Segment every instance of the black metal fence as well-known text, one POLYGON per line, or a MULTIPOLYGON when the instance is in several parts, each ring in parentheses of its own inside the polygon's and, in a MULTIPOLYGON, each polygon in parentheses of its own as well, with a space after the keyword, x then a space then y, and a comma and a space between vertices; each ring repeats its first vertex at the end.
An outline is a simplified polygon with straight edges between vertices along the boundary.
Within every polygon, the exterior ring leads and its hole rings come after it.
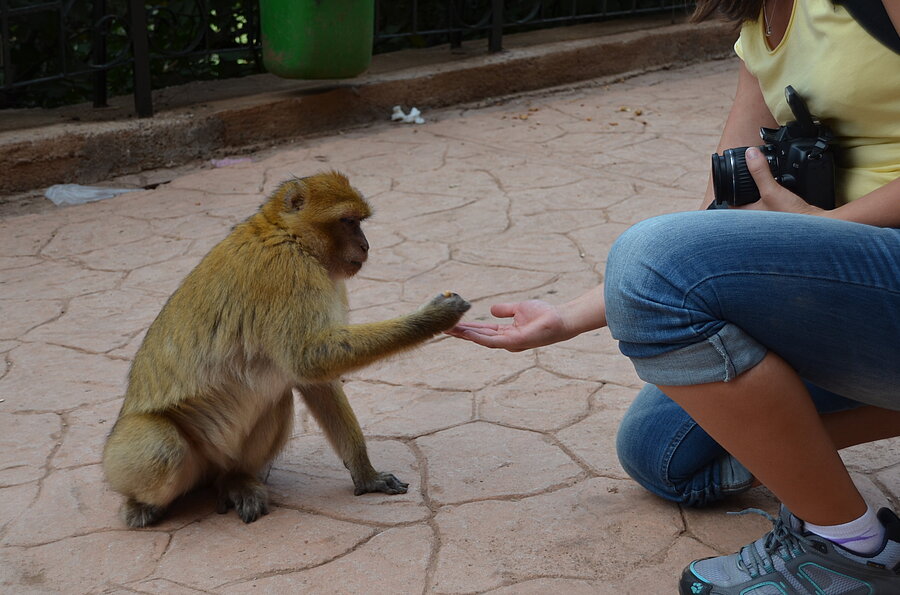
MULTIPOLYGON (((264 71, 261 54, 258 0, 0 0, 0 108, 47 107, 92 100, 95 107, 106 106, 108 94, 133 94, 138 116, 152 116, 151 89, 197 80, 235 77, 264 71)), ((489 51, 501 51, 503 33, 651 13, 686 13, 689 2, 670 0, 376 0, 375 53, 449 43, 451 47, 459 47, 464 39, 487 38, 489 51)))

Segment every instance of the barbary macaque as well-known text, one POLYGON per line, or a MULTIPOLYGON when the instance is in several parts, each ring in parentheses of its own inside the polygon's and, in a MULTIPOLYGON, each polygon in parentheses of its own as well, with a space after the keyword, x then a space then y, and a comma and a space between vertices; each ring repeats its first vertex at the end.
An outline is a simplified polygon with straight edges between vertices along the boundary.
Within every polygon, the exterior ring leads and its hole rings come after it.
POLYGON ((250 218, 238 225, 190 272, 151 325, 133 361, 123 406, 104 448, 105 474, 113 489, 125 496, 124 515, 129 527, 143 527, 157 522, 174 499, 202 484, 211 483, 218 489, 217 510, 222 513, 233 507, 243 521, 249 523, 268 512, 268 496, 258 474, 280 452, 290 436, 294 414, 292 390, 296 388, 350 473, 357 495, 368 492, 405 493, 408 486, 389 473, 378 472, 371 466, 360 426, 341 387, 340 375, 419 344, 456 324, 470 305, 456 293, 443 292, 410 315, 380 322, 348 325, 345 280, 358 272, 368 257, 369 245, 360 225, 371 213, 369 205, 341 173, 329 172, 283 183, 250 218))

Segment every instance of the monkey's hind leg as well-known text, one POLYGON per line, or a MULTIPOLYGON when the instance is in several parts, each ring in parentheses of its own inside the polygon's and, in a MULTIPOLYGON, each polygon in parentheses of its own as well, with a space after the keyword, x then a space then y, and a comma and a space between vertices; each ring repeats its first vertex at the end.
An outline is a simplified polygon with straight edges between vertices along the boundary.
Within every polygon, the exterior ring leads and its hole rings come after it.
POLYGON ((368 456, 364 438, 357 419, 343 391, 340 381, 327 383, 303 385, 299 389, 309 409, 322 428, 334 449, 350 472, 355 488, 355 496, 370 492, 381 492, 389 494, 407 493, 408 484, 401 481, 390 473, 376 471, 372 466, 368 456))
POLYGON ((278 402, 262 415, 244 442, 239 463, 236 468, 223 475, 218 482, 217 512, 223 514, 233 507, 244 523, 250 523, 269 513, 268 500, 268 491, 259 478, 260 471, 276 457, 290 437, 294 413, 292 392, 289 388, 278 402))
POLYGON ((159 522, 171 501, 193 488, 201 475, 199 459, 174 423, 163 416, 155 414, 126 414, 117 421, 105 446, 103 463, 107 478, 113 489, 125 496, 124 514, 127 525, 134 528, 144 527, 159 522))

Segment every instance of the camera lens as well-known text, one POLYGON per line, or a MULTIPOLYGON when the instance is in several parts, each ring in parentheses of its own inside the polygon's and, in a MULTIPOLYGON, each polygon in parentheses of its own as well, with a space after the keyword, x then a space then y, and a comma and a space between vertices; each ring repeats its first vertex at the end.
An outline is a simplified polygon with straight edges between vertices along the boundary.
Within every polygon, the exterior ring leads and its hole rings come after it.
POLYGON ((748 147, 740 147, 725 150, 721 156, 712 154, 712 169, 714 193, 717 203, 726 203, 733 206, 747 204, 758 200, 760 196, 758 189, 746 165, 745 152, 748 147))

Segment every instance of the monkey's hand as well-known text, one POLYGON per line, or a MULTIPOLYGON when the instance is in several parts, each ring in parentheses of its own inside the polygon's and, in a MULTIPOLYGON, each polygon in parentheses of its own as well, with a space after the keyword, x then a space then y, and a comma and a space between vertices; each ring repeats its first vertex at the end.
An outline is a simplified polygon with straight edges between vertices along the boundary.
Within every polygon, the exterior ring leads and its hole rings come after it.
POLYGON ((452 328, 462 318, 463 314, 471 308, 471 304, 457 294, 447 291, 436 296, 428 303, 421 308, 417 314, 421 317, 424 317, 426 323, 434 328, 436 333, 452 328))
POLYGON ((402 482, 392 474, 384 472, 377 472, 374 476, 367 480, 358 482, 354 480, 355 488, 354 494, 358 496, 365 493, 376 492, 380 492, 388 494, 393 494, 406 493, 408 488, 408 483, 402 482))

